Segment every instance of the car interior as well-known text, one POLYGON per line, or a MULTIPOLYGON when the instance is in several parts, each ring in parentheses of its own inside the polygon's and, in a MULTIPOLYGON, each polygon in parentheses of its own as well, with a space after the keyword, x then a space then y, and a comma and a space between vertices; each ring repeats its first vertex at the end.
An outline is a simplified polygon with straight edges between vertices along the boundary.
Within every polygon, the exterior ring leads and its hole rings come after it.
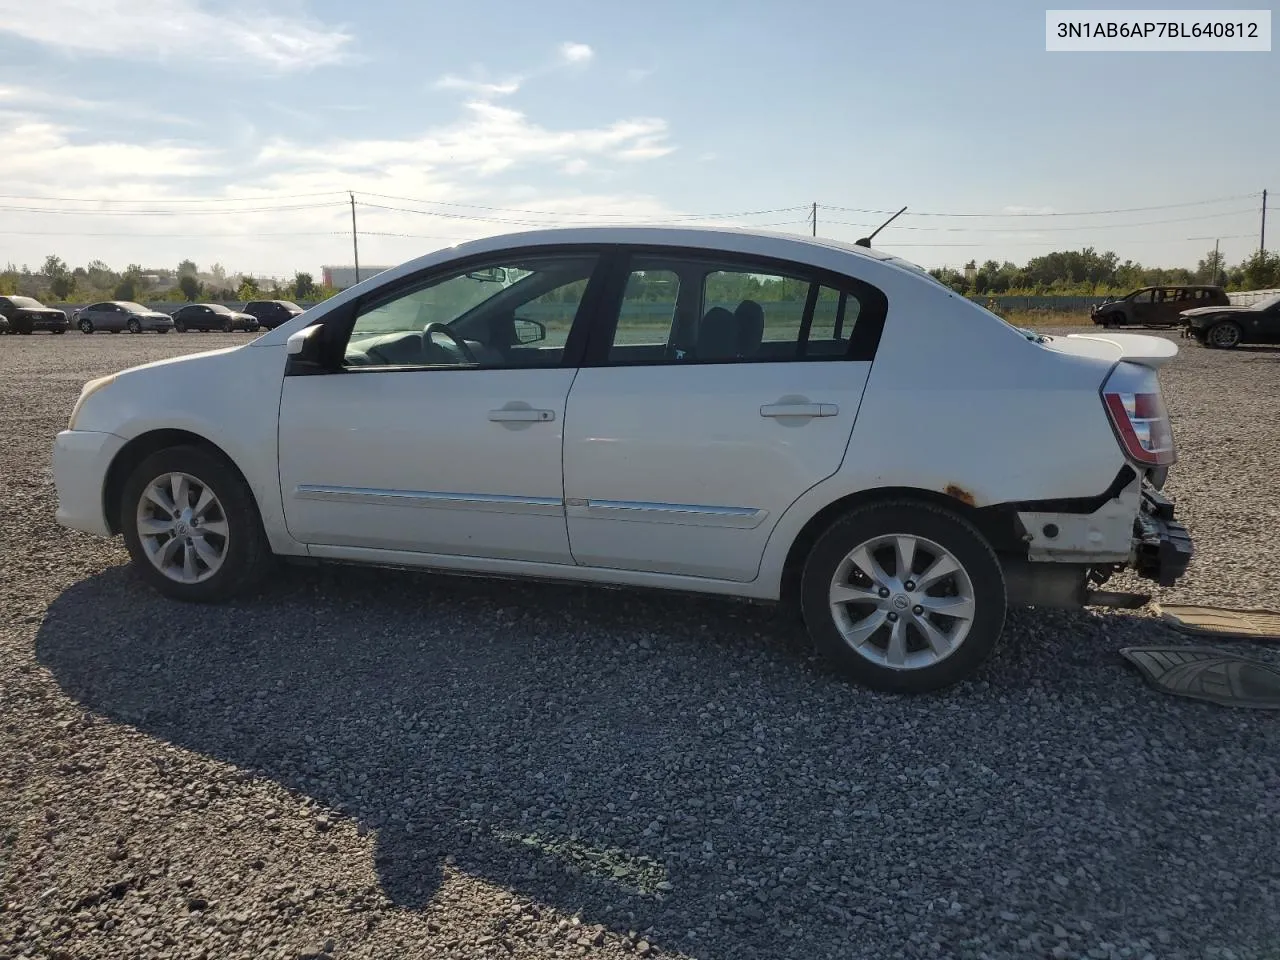
MULTIPOLYGON (((342 360, 345 367, 426 366, 534 367, 559 366, 565 339, 582 296, 562 296, 574 283, 584 287, 595 265, 591 258, 527 265, 531 272, 506 286, 495 281, 495 291, 460 313, 432 301, 431 285, 364 308, 357 319, 342 360), (569 310, 552 332, 531 305, 545 297, 569 310)), ((625 294, 620 329, 609 352, 609 363, 620 365, 691 362, 782 361, 802 356, 835 358, 845 354, 858 308, 856 297, 829 291, 832 317, 820 331, 817 321, 803 339, 797 331, 805 297, 766 305, 751 297, 710 303, 707 296, 709 278, 717 274, 747 277, 741 265, 686 261, 662 262, 661 272, 674 277, 676 291, 670 314, 662 314, 662 304, 653 302, 642 330, 628 331, 628 298, 625 294), (783 333, 776 339, 766 338, 770 309, 783 333)), ((465 275, 482 284, 485 270, 465 275)), ((441 287, 461 279, 456 277, 432 286, 441 287)))

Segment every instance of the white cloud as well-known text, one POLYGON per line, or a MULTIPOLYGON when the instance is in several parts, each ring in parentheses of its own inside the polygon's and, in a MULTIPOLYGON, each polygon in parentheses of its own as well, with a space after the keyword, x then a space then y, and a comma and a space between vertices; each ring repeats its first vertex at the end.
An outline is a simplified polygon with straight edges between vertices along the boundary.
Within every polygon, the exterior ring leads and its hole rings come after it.
POLYGON ((1007 205, 1002 208, 1002 213, 1010 215, 1041 214, 1039 215, 1056 213, 1055 209, 1050 206, 1037 207, 1018 205, 1007 205))
POLYGON ((494 82, 471 80, 450 74, 440 78, 435 85, 437 89, 454 89, 485 97, 507 96, 516 93, 520 88, 523 79, 514 76, 504 81, 494 82))
POLYGON ((396 166, 464 168, 468 173, 493 174, 517 165, 535 162, 568 163, 578 158, 595 157, 618 160, 644 160, 663 156, 674 149, 667 141, 667 124, 659 118, 622 119, 604 127, 573 130, 552 130, 532 122, 520 111, 480 100, 466 103, 467 117, 460 123, 406 139, 337 141, 333 143, 298 143, 281 139, 267 145, 259 155, 262 161, 312 169, 371 170, 396 166))
POLYGON ((569 41, 562 44, 559 49, 561 58, 568 63, 586 63, 594 57, 594 52, 588 44, 569 41))
POLYGON ((161 112, 132 103, 92 100, 61 93, 53 90, 0 84, 0 109, 11 107, 19 109, 44 108, 55 112, 91 114, 100 117, 105 115, 115 119, 130 119, 159 122, 188 127, 195 126, 195 121, 190 118, 161 112))
POLYGON ((247 8, 211 12, 196 0, 41 0, 0 0, 0 30, 68 52, 174 61, 200 60, 251 63, 280 72, 310 68, 343 60, 351 37, 346 31, 305 18, 258 12, 247 8))

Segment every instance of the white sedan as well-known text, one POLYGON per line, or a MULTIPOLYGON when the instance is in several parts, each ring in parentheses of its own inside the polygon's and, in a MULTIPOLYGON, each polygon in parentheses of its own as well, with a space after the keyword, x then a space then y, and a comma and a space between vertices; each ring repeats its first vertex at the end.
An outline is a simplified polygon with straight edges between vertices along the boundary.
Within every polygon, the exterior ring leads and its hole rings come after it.
POLYGON ((971 674, 998 644, 1008 603, 1063 607, 1109 601, 1093 589, 1122 566, 1168 585, 1184 572, 1193 547, 1160 489, 1175 451, 1155 371, 1177 353, 1165 338, 1113 333, 1050 339, 1020 331, 901 260, 871 249, 832 241, 727 230, 612 227, 540 231, 480 240, 424 256, 355 286, 246 345, 140 366, 87 384, 53 450, 60 523, 101 536, 122 535, 140 573, 165 595, 191 601, 220 601, 255 585, 276 556, 667 588, 798 603, 816 646, 847 676, 876 688, 909 692, 940 688, 971 674))

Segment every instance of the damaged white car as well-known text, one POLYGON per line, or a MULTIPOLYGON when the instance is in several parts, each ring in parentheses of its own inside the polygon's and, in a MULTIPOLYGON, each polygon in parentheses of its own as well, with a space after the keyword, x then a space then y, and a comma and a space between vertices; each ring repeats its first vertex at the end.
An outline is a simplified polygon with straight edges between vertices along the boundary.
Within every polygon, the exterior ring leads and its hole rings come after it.
POLYGON ((365 281, 244 346, 146 365, 87 383, 53 452, 61 524, 102 536, 122 535, 140 573, 163 593, 182 600, 215 602, 254 587, 275 557, 354 562, 664 588, 796 602, 817 647, 850 678, 878 689, 923 692, 970 676, 999 642, 1008 605, 1071 606, 1109 600, 1095 588, 1122 566, 1169 585, 1186 570, 1193 546, 1159 489, 1176 454, 1156 372, 1177 350, 1164 338, 1105 333, 1059 338, 1030 337, 891 255, 834 241, 728 230, 602 227, 538 231, 481 240, 436 252, 365 281))

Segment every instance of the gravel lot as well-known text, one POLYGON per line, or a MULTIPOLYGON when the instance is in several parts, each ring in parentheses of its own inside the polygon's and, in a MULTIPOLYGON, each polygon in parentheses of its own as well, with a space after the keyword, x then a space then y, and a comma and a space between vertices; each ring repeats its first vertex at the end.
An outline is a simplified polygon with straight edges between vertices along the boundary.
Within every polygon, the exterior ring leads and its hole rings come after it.
MULTIPOLYGON (((1115 653, 1121 645, 1179 640, 1146 613, 1014 613, 1003 648, 978 679, 939 697, 904 699, 868 693, 829 677, 793 628, 769 608, 700 598, 343 569, 285 570, 253 600, 213 610, 174 605, 139 586, 122 549, 55 526, 48 450, 83 380, 146 360, 246 341, 246 335, 93 336, 0 338, 0 957, 566 957, 1280 957, 1280 718, 1154 695, 1115 653)), ((1186 580, 1161 598, 1278 607, 1273 541, 1280 528, 1280 350, 1209 351, 1190 345, 1163 376, 1182 456, 1169 487, 1197 539, 1198 555, 1186 580)))

